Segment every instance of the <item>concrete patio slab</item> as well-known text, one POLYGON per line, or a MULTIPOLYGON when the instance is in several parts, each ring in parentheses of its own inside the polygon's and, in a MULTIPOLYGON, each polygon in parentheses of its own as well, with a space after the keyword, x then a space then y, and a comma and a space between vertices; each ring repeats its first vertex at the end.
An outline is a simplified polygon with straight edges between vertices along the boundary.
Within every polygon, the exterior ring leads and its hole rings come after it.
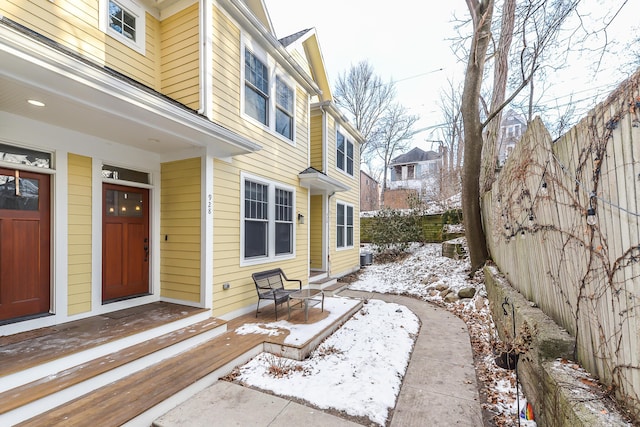
MULTIPOLYGON (((483 425, 483 420, 469 336, 464 322, 444 309, 423 301, 409 297, 345 290, 339 295, 355 298, 378 299, 406 306, 420 318, 422 324, 389 425, 394 427, 461 426, 477 427, 483 425)), ((358 425, 342 418, 275 396, 231 383, 219 381, 161 417, 153 425, 157 427, 183 427, 211 425, 220 426, 247 426, 266 427, 300 425, 305 427, 316 426, 354 426, 358 425)))

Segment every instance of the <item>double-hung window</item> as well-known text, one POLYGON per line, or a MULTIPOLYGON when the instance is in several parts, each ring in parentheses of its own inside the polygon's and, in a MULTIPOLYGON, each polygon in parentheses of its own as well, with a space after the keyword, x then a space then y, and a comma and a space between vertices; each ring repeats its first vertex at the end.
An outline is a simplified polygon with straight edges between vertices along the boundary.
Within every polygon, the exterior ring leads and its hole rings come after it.
POLYGON ((267 66, 250 51, 249 49, 245 48, 245 113, 265 125, 269 126, 269 75, 267 66))
POLYGON ((289 139, 293 139, 293 90, 278 76, 276 79, 276 131, 280 134, 289 139))
POLYGON ((275 251, 276 255, 287 254, 293 253, 293 192, 275 187, 275 251))
POLYGON ((336 244, 337 248, 349 248, 354 246, 354 210, 352 205, 337 202, 336 209, 337 207, 336 218, 336 244))
POLYGON ((243 44, 244 66, 243 104, 242 108, 243 114, 263 125, 268 131, 292 143, 295 138, 295 87, 294 80, 288 77, 277 65, 274 59, 265 52, 256 44, 247 38, 243 44))
POLYGON ((353 176, 354 172, 354 147, 353 142, 349 141, 340 131, 337 131, 336 140, 336 162, 337 168, 350 175, 353 176))
POLYGON ((244 252, 245 258, 251 258, 268 256, 268 223, 269 219, 268 212, 268 185, 263 184, 246 180, 244 188, 244 232, 245 236, 244 243, 244 252))
POLYGON ((243 200, 241 233, 242 237, 242 263, 256 263, 269 261, 277 257, 290 256, 294 254, 294 219, 295 193, 292 189, 278 183, 243 174, 242 195, 243 200))

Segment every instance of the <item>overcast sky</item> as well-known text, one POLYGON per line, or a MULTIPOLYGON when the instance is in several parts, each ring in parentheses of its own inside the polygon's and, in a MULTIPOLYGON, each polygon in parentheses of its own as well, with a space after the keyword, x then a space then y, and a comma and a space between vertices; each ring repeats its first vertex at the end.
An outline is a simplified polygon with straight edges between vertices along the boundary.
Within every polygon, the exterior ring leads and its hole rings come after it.
MULTIPOLYGON (((338 76, 360 61, 368 60, 383 81, 395 80, 399 102, 422 119, 416 125, 417 129, 433 126, 440 122, 440 114, 436 103, 449 78, 461 84, 465 64, 457 63, 449 40, 455 36, 454 14, 461 19, 468 19, 468 11, 464 0, 454 0, 423 3, 412 0, 396 0, 392 2, 376 0, 324 0, 320 3, 297 0, 264 0, 277 36, 281 38, 307 28, 316 28, 329 78, 333 87, 338 76)), ((594 79, 587 69, 589 65, 573 59, 567 70, 551 77, 560 83, 559 88, 548 94, 548 99, 558 99, 558 103, 569 102, 571 93, 576 92, 573 99, 589 98, 593 90, 608 93, 628 75, 628 68, 624 70, 614 64, 615 60, 623 58, 620 54, 607 58, 605 68, 599 74, 603 79, 594 79), (573 82, 579 82, 571 89, 573 82)), ((610 37, 620 44, 637 35, 640 12, 640 0, 629 0, 627 5, 611 26, 610 37)), ((583 0, 583 14, 590 7, 598 12, 607 11, 621 0, 583 0)), ((414 146, 429 150, 431 143, 424 141, 431 137, 428 130, 414 136, 414 146)))

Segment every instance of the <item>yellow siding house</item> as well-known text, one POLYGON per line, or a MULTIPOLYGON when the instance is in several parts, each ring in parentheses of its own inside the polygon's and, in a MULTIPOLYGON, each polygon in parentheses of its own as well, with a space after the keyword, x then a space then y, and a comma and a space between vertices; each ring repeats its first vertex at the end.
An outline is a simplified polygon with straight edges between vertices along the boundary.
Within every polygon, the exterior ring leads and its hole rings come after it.
POLYGON ((256 309, 257 298, 251 273, 278 267, 307 286, 319 286, 359 268, 359 134, 335 107, 315 30, 306 30, 278 41, 262 1, 246 0, 169 1, 165 0, 6 0, 0 3, 0 272, 0 335, 7 335, 160 301, 204 308, 207 315, 229 319, 256 309))

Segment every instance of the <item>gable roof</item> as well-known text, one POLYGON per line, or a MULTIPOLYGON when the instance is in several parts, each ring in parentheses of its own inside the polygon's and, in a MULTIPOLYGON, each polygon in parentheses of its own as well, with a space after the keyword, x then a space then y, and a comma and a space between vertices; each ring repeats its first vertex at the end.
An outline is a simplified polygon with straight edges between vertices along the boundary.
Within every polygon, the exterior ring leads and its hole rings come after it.
POLYGON ((288 52, 292 54, 297 52, 300 57, 304 58, 305 64, 300 64, 308 69, 311 77, 323 93, 319 97, 320 102, 333 100, 329 81, 317 34, 315 28, 309 28, 297 32, 288 36, 281 38, 279 41, 288 52))
POLYGON ((389 165, 416 163, 420 162, 440 159, 442 155, 436 152, 432 151, 424 151, 417 147, 406 153, 398 156, 391 161, 389 165))
POLYGON ((311 30, 312 29, 305 29, 298 32, 280 39, 279 40, 282 45, 286 47, 293 43, 303 36, 305 34, 311 30))
POLYGON ((361 169, 360 172, 361 175, 364 175, 374 182, 378 185, 379 185, 378 181, 369 174, 361 169))
POLYGON ((273 36, 275 34, 273 26, 269 15, 263 0, 243 0, 244 2, 254 15, 273 36))
POLYGON ((525 128, 527 124, 525 119, 519 114, 514 111, 515 110, 510 109, 504 114, 501 122, 501 126, 506 126, 515 122, 525 126, 525 128))

